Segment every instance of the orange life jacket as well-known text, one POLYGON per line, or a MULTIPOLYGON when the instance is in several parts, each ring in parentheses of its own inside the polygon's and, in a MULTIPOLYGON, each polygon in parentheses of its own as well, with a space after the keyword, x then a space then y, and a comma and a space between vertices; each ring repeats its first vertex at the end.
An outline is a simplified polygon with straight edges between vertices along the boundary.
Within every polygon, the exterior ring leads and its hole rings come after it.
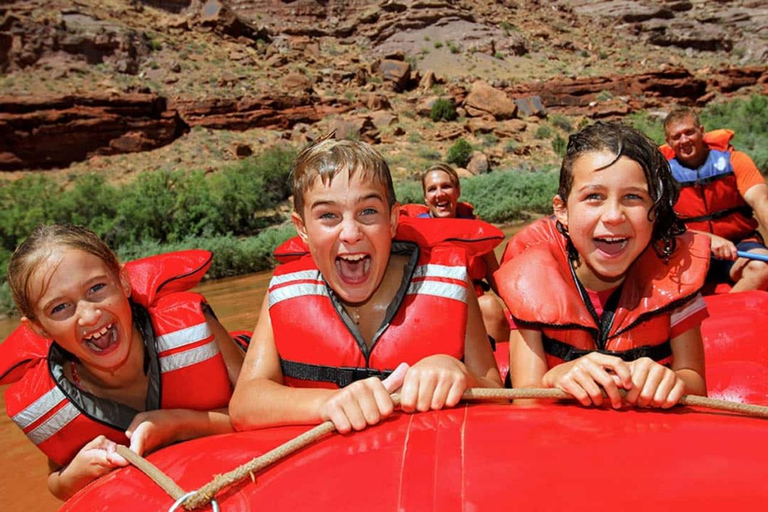
POLYGON ((459 359, 463 357, 467 318, 467 257, 477 252, 487 252, 503 240, 503 232, 482 221, 458 223, 451 219, 434 219, 425 221, 403 217, 399 223, 391 251, 409 256, 410 262, 406 269, 406 280, 389 307, 385 319, 369 347, 348 315, 327 285, 304 243, 297 237, 280 246, 275 254, 278 260, 284 263, 276 268, 269 289, 269 311, 276 346, 281 359, 284 380, 287 385, 306 387, 342 387, 358 379, 386 375, 403 362, 414 364, 425 357, 436 354, 449 354, 459 359))
POLYGON ((599 320, 590 309, 586 292, 575 277, 567 252, 567 239, 557 231, 554 218, 538 220, 511 238, 505 251, 506 260, 495 274, 501 295, 519 327, 540 329, 549 367, 577 358, 589 352, 598 351, 631 360, 647 356, 663 364, 671 362, 671 349, 669 345, 670 313, 693 298, 703 286, 709 263, 709 237, 686 232, 677 238, 677 248, 666 264, 649 246, 630 267, 619 292, 615 294, 599 320))
MULTIPOLYGON (((478 297, 484 295, 487 288, 485 280, 487 273, 487 264, 485 260, 485 254, 480 254, 469 258, 468 267, 469 275, 473 282, 475 292, 478 297)), ((400 213, 408 217, 423 219, 431 219, 428 206, 421 204, 406 204, 401 206, 400 213)), ((463 202, 458 202, 456 210, 456 219, 465 220, 475 220, 474 207, 471 203, 463 202)))
POLYGON ((734 135, 731 130, 722 129, 706 133, 703 138, 709 149, 707 160, 697 169, 691 169, 685 166, 676 159, 673 151, 668 145, 662 146, 662 151, 668 159, 673 174, 680 185, 680 196, 674 208, 676 212, 688 228, 713 233, 732 241, 739 241, 747 238, 754 234, 758 226, 757 220, 753 217, 751 208, 744 199, 738 189, 736 177, 731 162, 732 147, 730 141, 734 135))
MULTIPOLYGON (((207 410, 226 407, 231 396, 232 388, 223 358, 204 316, 205 303, 203 297, 187 290, 195 286, 211 264, 212 256, 209 251, 182 251, 138 260, 124 265, 131 279, 134 317, 133 322, 143 333, 149 363, 147 373, 150 381, 146 405, 147 410, 177 408, 207 410)), ((35 445, 57 464, 66 465, 84 445, 100 435, 122 444, 129 443, 124 433, 137 411, 123 404, 96 396, 79 389, 64 376, 64 364, 70 358, 56 342, 39 337, 27 326, 21 325, 0 346, 0 384, 11 384, 5 394, 7 413, 35 445)))

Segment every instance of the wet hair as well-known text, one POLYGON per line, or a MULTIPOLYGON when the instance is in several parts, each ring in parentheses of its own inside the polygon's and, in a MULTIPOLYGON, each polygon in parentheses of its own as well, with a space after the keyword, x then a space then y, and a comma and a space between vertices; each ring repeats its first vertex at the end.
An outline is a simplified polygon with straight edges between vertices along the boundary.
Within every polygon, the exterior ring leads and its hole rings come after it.
POLYGON ((338 173, 346 171, 351 179, 355 174, 360 173, 361 180, 372 180, 385 186, 387 202, 390 208, 396 203, 396 198, 391 174, 388 166, 381 154, 368 144, 360 141, 344 140, 337 140, 330 138, 333 134, 319 140, 301 151, 296 159, 292 174, 294 202, 294 210, 303 217, 304 195, 310 188, 318 176, 327 187, 338 173))
POLYGON ((673 209, 679 195, 678 185, 671 172, 668 162, 654 142, 641 132, 631 127, 618 122, 597 122, 570 136, 568 142, 565 156, 561 166, 558 194, 566 204, 573 184, 573 168, 576 161, 585 153, 606 151, 614 154, 615 158, 601 169, 609 167, 623 156, 637 163, 642 168, 647 184, 649 194, 653 203, 648 213, 648 220, 654 219, 651 243, 659 256, 666 259, 675 251, 675 237, 685 232, 685 227, 676 214, 673 209))
POLYGON ((10 260, 8 267, 8 279, 14 301, 20 313, 30 319, 34 319, 34 309, 29 298, 31 278, 42 263, 47 260, 53 251, 58 247, 77 249, 97 257, 102 260, 116 277, 120 275, 120 264, 114 252, 93 232, 86 228, 78 226, 65 224, 41 225, 34 229, 25 241, 16 248, 10 260))
POLYGON ((687 119, 692 119, 696 128, 701 126, 699 117, 695 110, 687 107, 680 107, 671 111, 664 120, 663 127, 666 134, 668 127, 674 124, 687 119))
POLYGON ((426 179, 429 174, 436 171, 444 172, 448 175, 451 182, 454 187, 459 188, 460 184, 458 175, 455 169, 451 166, 447 164, 443 163, 438 163, 428 168, 422 175, 421 179, 422 189, 425 194, 426 192, 426 179))

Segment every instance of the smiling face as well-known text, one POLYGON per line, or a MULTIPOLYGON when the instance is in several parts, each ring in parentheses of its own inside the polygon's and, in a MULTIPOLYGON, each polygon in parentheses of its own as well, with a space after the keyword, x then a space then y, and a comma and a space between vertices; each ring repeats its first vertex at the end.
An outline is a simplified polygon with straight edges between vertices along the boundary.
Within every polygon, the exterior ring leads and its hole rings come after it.
POLYGON ((350 179, 348 171, 341 171, 326 185, 318 176, 304 195, 303 216, 293 212, 292 218, 299 234, 308 244, 315 262, 328 284, 346 304, 361 304, 368 300, 381 284, 388 265, 392 242, 397 226, 398 206, 389 207, 385 186, 372 179, 361 178, 362 173, 358 172, 350 179))
POLYGON ((130 287, 128 281, 116 276, 99 257, 81 250, 63 247, 54 249, 49 256, 31 275, 29 294, 35 320, 23 319, 42 335, 53 338, 56 342, 79 359, 83 365, 98 371, 115 371, 127 361, 132 345, 132 315, 129 301, 130 287))
POLYGON ((571 240, 579 255, 579 263, 575 272, 585 287, 594 291, 600 291, 614 287, 622 282, 629 267, 650 243, 654 223, 647 218, 652 204, 643 170, 639 164, 623 156, 609 166, 602 168, 615 159, 614 155, 605 151, 584 153, 573 164, 573 183, 566 205, 558 195, 553 202, 556 218, 567 228, 571 240))
POLYGON ((424 200, 430 211, 430 215, 435 218, 455 218, 457 205, 460 194, 460 189, 458 185, 453 183, 449 174, 443 171, 430 171, 424 178, 424 200))
POLYGON ((665 140, 673 150, 678 161, 690 168, 698 168, 707 159, 708 149, 703 139, 704 133, 704 128, 697 125, 692 116, 686 116, 666 127, 665 134, 665 140))

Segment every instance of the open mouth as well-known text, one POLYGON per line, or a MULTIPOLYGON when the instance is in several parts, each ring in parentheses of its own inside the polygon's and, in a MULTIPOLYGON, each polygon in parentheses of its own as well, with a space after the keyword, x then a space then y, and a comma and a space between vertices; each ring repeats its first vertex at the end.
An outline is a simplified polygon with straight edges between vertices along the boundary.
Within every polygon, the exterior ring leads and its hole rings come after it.
POLYGON ((83 338, 83 341, 88 348, 97 353, 102 353, 117 345, 118 331, 113 323, 94 332, 92 332, 83 338))
POLYGON ((620 254, 627 246, 629 238, 623 237, 606 237, 602 238, 595 238, 594 241, 596 248, 606 255, 613 256, 620 254))
POLYGON ((336 257, 335 264, 340 277, 346 284, 359 284, 365 281, 368 277, 370 270, 371 262, 371 258, 368 254, 360 253, 355 254, 344 254, 336 257))

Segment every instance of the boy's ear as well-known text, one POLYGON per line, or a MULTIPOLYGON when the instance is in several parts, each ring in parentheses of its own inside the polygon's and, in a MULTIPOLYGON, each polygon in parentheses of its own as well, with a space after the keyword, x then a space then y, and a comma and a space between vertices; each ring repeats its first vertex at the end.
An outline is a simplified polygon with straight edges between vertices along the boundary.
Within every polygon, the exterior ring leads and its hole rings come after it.
POLYGON ((560 223, 566 228, 568 227, 568 215, 566 205, 561 196, 557 195, 553 199, 553 209, 555 216, 560 223))
POLYGON ((306 243, 308 238, 307 236, 306 227, 303 218, 295 211, 291 213, 292 222, 300 238, 306 243))
POLYGON ((391 207, 390 217, 391 237, 394 238, 395 236, 399 220, 400 210, 401 207, 399 202, 397 202, 391 207))
POLYGON ((121 285, 126 296, 131 297, 132 292, 132 288, 130 280, 130 276, 123 266, 121 266, 120 274, 119 276, 121 285))
POLYGON ((43 327, 36 322, 31 320, 28 317, 24 316, 21 319, 21 324, 25 325, 29 328, 36 334, 39 336, 47 339, 51 337, 43 327))

